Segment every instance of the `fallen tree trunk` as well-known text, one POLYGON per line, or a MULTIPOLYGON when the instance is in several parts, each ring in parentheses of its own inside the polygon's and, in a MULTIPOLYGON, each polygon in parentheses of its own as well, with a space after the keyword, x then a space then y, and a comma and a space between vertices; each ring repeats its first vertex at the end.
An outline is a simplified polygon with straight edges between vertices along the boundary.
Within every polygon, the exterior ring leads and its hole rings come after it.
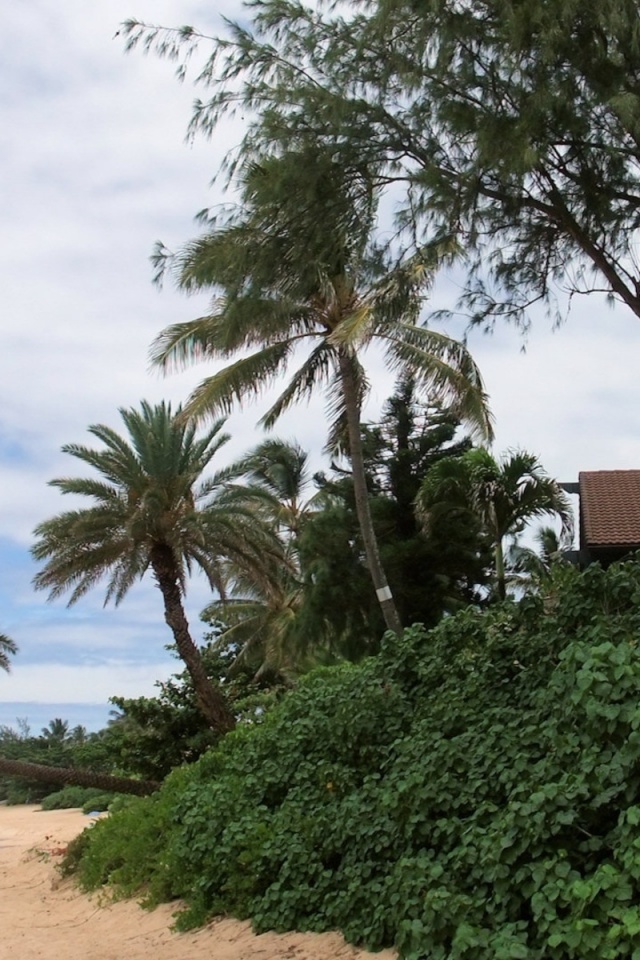
POLYGON ((140 780, 114 776, 83 769, 73 768, 59 768, 23 761, 8 759, 0 756, 0 775, 15 777, 30 780, 36 780, 65 785, 72 785, 99 789, 108 792, 113 792, 144 796, 154 792, 160 787, 160 783, 154 781, 140 780))

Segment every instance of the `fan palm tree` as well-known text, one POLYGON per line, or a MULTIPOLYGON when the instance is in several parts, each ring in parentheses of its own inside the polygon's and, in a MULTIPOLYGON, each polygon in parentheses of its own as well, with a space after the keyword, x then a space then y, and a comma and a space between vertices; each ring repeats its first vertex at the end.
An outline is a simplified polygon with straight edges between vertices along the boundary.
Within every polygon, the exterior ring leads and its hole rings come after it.
POLYGON ((395 269, 372 239, 376 213, 376 194, 368 170, 343 168, 314 145, 246 165, 242 173, 242 206, 219 222, 207 221, 209 233, 186 245, 176 257, 159 247, 156 256, 159 277, 170 268, 179 287, 187 291, 212 289, 216 292, 210 315, 166 328, 152 347, 152 360, 166 369, 199 360, 235 360, 203 381, 185 404, 184 414, 196 418, 227 411, 281 379, 298 348, 309 347, 299 367, 260 422, 269 429, 293 403, 309 397, 319 385, 327 388, 330 422, 329 447, 346 449, 351 459, 356 506, 369 571, 388 627, 398 633, 402 627, 381 561, 368 503, 361 434, 361 409, 368 387, 362 360, 365 349, 375 342, 381 345, 391 368, 411 373, 418 387, 454 405, 458 414, 486 438, 492 432, 480 374, 464 345, 417 324, 422 295, 445 246, 423 251, 395 269))
POLYGON ((504 551, 504 541, 507 536, 518 534, 530 520, 546 515, 556 515, 562 522, 562 537, 569 541, 573 535, 573 513, 569 499, 558 483, 547 475, 534 455, 522 451, 510 452, 502 462, 497 462, 488 451, 477 447, 458 457, 444 459, 433 466, 423 482, 416 501, 417 513, 427 528, 435 514, 451 510, 466 511, 478 518, 493 547, 497 596, 503 600, 506 596, 506 581, 504 551))
POLYGON ((0 634, 0 668, 8 672, 10 671, 10 657, 15 655, 18 651, 17 644, 5 634, 0 634))
POLYGON ((34 579, 35 588, 48 590, 50 600, 70 591, 70 606, 103 578, 107 578, 106 602, 120 603, 135 581, 151 570, 163 597, 165 619, 173 634, 175 645, 192 678, 200 708, 212 727, 223 732, 234 726, 234 718, 220 689, 213 686, 206 674, 200 653, 192 638, 182 602, 187 576, 195 565, 204 571, 213 589, 224 590, 224 560, 231 555, 239 568, 263 566, 263 558, 278 548, 275 540, 243 506, 228 501, 223 472, 201 481, 203 472, 228 438, 219 419, 198 439, 194 426, 186 424, 168 403, 152 406, 144 401, 139 409, 119 410, 128 434, 126 439, 110 427, 98 424, 88 429, 103 445, 99 450, 75 444, 66 445, 62 450, 98 471, 99 479, 61 478, 50 482, 64 494, 79 495, 93 501, 91 506, 62 513, 40 524, 35 531, 37 540, 32 549, 35 559, 45 564, 34 579))

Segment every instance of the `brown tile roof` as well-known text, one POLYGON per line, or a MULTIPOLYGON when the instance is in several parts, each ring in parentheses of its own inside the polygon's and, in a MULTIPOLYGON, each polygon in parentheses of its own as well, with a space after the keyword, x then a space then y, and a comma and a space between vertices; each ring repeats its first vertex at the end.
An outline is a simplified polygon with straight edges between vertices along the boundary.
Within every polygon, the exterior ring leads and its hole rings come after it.
POLYGON ((581 528, 581 538, 585 547, 600 546, 640 546, 640 470, 605 470, 579 473, 581 528))

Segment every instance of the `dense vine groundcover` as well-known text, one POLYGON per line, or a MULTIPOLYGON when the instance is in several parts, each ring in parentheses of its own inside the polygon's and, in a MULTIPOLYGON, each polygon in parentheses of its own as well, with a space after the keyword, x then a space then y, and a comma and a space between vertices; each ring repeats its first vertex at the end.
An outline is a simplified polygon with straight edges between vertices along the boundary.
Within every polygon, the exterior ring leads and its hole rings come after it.
POLYGON ((428 632, 413 626, 401 638, 387 635, 381 655, 358 665, 347 664, 309 674, 258 726, 239 728, 193 766, 175 771, 157 795, 137 800, 85 833, 67 860, 86 888, 110 882, 122 894, 144 893, 149 903, 180 896, 188 904, 178 921, 184 928, 220 912, 253 919, 256 929, 342 930, 348 939, 373 949, 395 944, 404 958, 431 960, 527 958, 542 960, 640 958, 640 566, 635 561, 608 569, 558 569, 545 596, 504 603, 482 612, 470 608, 428 632))

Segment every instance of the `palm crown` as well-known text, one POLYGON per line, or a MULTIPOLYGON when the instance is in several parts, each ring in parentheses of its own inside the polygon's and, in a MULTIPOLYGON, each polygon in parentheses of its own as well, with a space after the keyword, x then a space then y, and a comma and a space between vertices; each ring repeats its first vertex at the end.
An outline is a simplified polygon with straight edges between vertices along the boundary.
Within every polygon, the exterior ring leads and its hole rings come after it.
POLYGON ((561 538, 568 544, 573 537, 573 515, 569 499, 557 482, 546 474, 536 456, 525 451, 512 451, 500 463, 485 449, 474 449, 457 458, 447 458, 435 465, 423 483, 417 499, 417 510, 424 524, 428 524, 434 513, 451 509, 469 510, 479 519, 494 548, 495 554, 497 589, 498 595, 504 599, 506 591, 503 542, 508 535, 519 533, 528 521, 547 515, 556 515, 562 523, 561 538))
POLYGON ((64 493, 91 498, 95 505, 62 513, 38 525, 35 531, 37 541, 32 550, 34 557, 47 563, 34 579, 36 588, 49 590, 51 599, 71 590, 69 604, 73 604, 102 578, 107 577, 106 601, 120 602, 137 579, 142 577, 154 560, 154 550, 168 547, 174 559, 181 591, 194 564, 203 569, 213 588, 223 588, 221 558, 235 549, 246 560, 250 549, 240 532, 249 519, 246 513, 227 503, 224 470, 202 482, 199 477, 230 436, 222 432, 223 421, 217 420, 203 436, 197 438, 194 426, 183 424, 167 403, 153 407, 144 401, 139 409, 119 411, 129 435, 129 442, 108 426, 92 425, 88 431, 103 443, 103 449, 95 450, 75 443, 64 446, 62 450, 94 468, 102 478, 60 478, 50 482, 64 493))
POLYGON ((201 474, 229 437, 222 432, 223 421, 218 420, 198 439, 194 426, 186 424, 166 403, 154 407, 143 401, 140 410, 119 410, 128 434, 128 440, 106 425, 92 425, 88 431, 103 444, 99 450, 76 444, 65 445, 62 450, 98 471, 100 478, 60 478, 50 482, 64 493, 90 498, 94 505, 64 512, 40 524, 35 531, 34 558, 45 563, 34 579, 35 588, 49 590, 49 600, 70 591, 70 606, 103 578, 107 578, 106 603, 111 600, 118 604, 138 578, 151 568, 163 595, 166 621, 172 630, 178 651, 191 673, 199 700, 212 725, 231 726, 233 721, 221 699, 214 696, 198 651, 191 638, 181 600, 187 576, 195 565, 203 569, 212 587, 223 590, 226 559, 232 556, 240 569, 253 565, 260 568, 269 552, 278 550, 277 541, 245 506, 230 501, 223 471, 202 482, 201 474))
MULTIPOLYGON (((486 438, 492 433, 481 376, 465 346, 417 323, 423 293, 436 263, 446 252, 446 243, 423 251, 400 265, 392 265, 372 239, 376 213, 375 193, 368 170, 344 170, 315 148, 309 152, 302 149, 246 165, 242 187, 244 205, 221 221, 207 221, 211 232, 188 244, 173 258, 161 248, 156 256, 160 275, 170 267, 181 289, 213 288, 216 292, 211 314, 166 328, 151 348, 154 362, 166 368, 196 360, 239 358, 203 381, 187 401, 184 414, 195 417, 227 411, 281 378, 299 347, 308 343, 309 351, 261 421, 268 428, 295 402, 309 397, 318 385, 327 387, 330 422, 329 447, 346 447, 351 457, 358 509, 369 567, 379 596, 390 596, 377 551, 366 500, 366 487, 360 453, 360 411, 367 387, 361 352, 374 342, 380 343, 391 370, 409 372, 417 385, 451 405, 457 414, 486 438)), ((396 612, 386 620, 395 630, 400 626, 396 612)))

